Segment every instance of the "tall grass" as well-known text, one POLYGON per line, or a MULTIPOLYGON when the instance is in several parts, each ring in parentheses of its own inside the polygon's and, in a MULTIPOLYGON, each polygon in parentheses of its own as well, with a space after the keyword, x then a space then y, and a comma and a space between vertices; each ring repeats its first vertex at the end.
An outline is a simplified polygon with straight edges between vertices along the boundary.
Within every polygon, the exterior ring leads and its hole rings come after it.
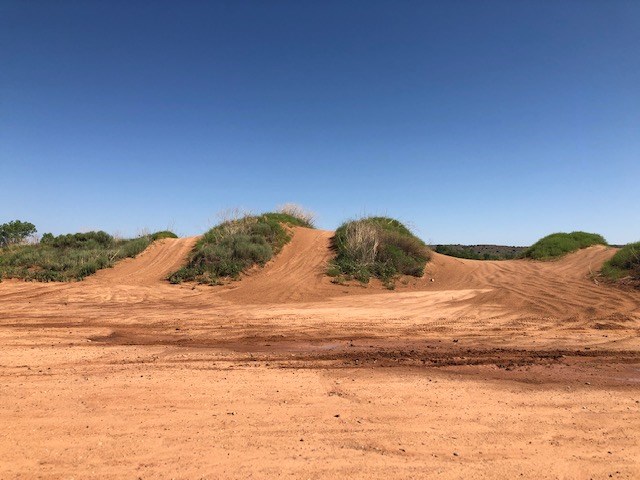
POLYGON ((523 257, 539 260, 546 260, 560 257, 583 248, 599 244, 603 245, 607 245, 605 238, 598 234, 590 233, 579 231, 568 233, 555 233, 542 238, 535 243, 524 252, 523 257))
POLYGON ((189 257, 187 264, 169 276, 169 282, 180 283, 184 281, 196 281, 201 283, 216 284, 224 278, 237 279, 242 272, 254 265, 263 265, 273 257, 291 238, 290 230, 285 226, 299 226, 310 227, 308 220, 299 218, 286 213, 277 212, 258 215, 242 214, 236 210, 225 216, 222 222, 205 233, 196 244, 189 257))
POLYGON ((282 214, 292 217, 299 220, 303 225, 308 227, 313 228, 315 225, 316 214, 313 212, 297 204, 293 203, 287 203, 282 205, 277 208, 276 212, 282 214))
POLYGON ((604 276, 614 280, 618 280, 627 277, 636 281, 640 280, 640 241, 626 245, 621 249, 608 261, 603 266, 601 272, 604 276))
POLYGON ((424 242, 418 238, 405 226, 397 220, 386 217, 370 217, 346 222, 337 229, 333 241, 333 245, 336 255, 328 270, 328 274, 332 276, 344 276, 348 278, 354 278, 365 283, 369 281, 370 277, 377 277, 390 284, 395 277, 402 274, 416 276, 422 276, 426 262, 430 259, 430 251, 424 242))
POLYGON ((129 257, 134 257, 144 250, 153 240, 153 235, 146 235, 130 240, 117 239, 103 231, 54 236, 46 233, 38 244, 11 246, 0 250, 0 277, 21 279, 44 282, 81 280, 101 269, 111 267, 119 260, 129 257))

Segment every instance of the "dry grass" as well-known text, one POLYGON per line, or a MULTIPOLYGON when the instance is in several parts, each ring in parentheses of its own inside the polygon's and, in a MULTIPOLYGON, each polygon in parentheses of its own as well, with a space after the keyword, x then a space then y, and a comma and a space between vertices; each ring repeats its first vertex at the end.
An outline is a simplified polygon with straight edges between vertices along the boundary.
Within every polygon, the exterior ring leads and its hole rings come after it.
POLYGON ((343 277, 347 279, 354 278, 363 282, 368 282, 370 277, 374 276, 381 279, 387 283, 389 287, 393 287, 393 279, 401 275, 421 276, 424 271, 424 266, 430 258, 430 251, 423 241, 416 237, 405 225, 394 219, 386 217, 370 217, 346 222, 337 229, 333 241, 336 256, 328 270, 328 274, 339 279, 343 277))
POLYGON ((287 203, 277 207, 276 212, 287 215, 296 218, 312 227, 315 225, 316 216, 315 212, 313 212, 297 204, 293 203, 287 203))
POLYGON ((367 267, 373 265, 376 259, 380 244, 380 233, 378 228, 374 225, 364 220, 358 220, 347 224, 345 228, 344 235, 341 239, 341 248, 346 254, 360 265, 367 267))

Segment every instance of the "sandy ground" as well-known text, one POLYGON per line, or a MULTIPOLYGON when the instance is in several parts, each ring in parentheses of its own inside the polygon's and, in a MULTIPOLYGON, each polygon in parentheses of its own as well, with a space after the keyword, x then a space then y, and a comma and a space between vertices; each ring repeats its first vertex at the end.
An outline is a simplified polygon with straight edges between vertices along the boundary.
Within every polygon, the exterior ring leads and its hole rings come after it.
POLYGON ((508 261, 480 262, 435 255, 424 278, 402 280, 394 292, 378 286, 335 285, 324 274, 331 233, 297 228, 293 240, 272 263, 229 285, 220 287, 169 284, 162 279, 181 263, 196 239, 161 240, 135 259, 125 261, 80 283, 48 284, 3 281, 0 290, 0 478, 630 478, 640 478, 640 292, 595 283, 590 276, 615 250, 594 246, 555 262, 508 261))

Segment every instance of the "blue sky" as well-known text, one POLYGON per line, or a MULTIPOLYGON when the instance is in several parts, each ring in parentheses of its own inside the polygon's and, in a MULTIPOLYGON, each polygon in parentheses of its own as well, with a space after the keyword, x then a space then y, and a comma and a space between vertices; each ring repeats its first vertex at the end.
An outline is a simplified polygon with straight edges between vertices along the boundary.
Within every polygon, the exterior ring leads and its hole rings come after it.
POLYGON ((170 226, 182 235, 202 233, 224 208, 241 207, 258 212, 286 202, 297 202, 317 212, 319 227, 333 229, 344 219, 365 214, 387 214, 407 221, 424 240, 436 243, 493 243, 525 245, 550 232, 580 229, 602 233, 612 243, 640 240, 640 1, 465 1, 311 2, 18 1, 1 0, 0 11, 0 222, 16 218, 33 221, 41 233, 99 229, 129 235, 170 226))

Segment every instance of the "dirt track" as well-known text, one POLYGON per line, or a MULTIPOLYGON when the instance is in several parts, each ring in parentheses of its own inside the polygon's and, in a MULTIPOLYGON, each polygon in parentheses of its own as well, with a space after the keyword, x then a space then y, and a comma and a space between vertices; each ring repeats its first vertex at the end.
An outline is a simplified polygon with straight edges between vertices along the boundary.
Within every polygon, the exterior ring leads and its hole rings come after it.
POLYGON ((196 239, 159 241, 138 257, 79 283, 41 284, 6 281, 0 284, 0 419, 4 428, 0 441, 0 478, 270 478, 277 476, 296 478, 428 478, 640 478, 640 293, 596 284, 589 277, 615 250, 596 246, 554 262, 480 262, 435 255, 424 278, 401 281, 393 292, 374 283, 368 287, 336 285, 323 275, 331 232, 297 229, 292 242, 265 269, 256 269, 239 282, 220 287, 169 284, 162 279, 179 265, 196 239))
POLYGON ((129 258, 119 262, 114 268, 98 271, 94 276, 87 278, 87 283, 93 284, 97 283, 110 286, 117 285, 149 285, 153 286, 164 282, 167 276, 178 269, 183 263, 185 258, 196 242, 197 237, 179 239, 163 239, 155 242, 134 259, 129 258))

